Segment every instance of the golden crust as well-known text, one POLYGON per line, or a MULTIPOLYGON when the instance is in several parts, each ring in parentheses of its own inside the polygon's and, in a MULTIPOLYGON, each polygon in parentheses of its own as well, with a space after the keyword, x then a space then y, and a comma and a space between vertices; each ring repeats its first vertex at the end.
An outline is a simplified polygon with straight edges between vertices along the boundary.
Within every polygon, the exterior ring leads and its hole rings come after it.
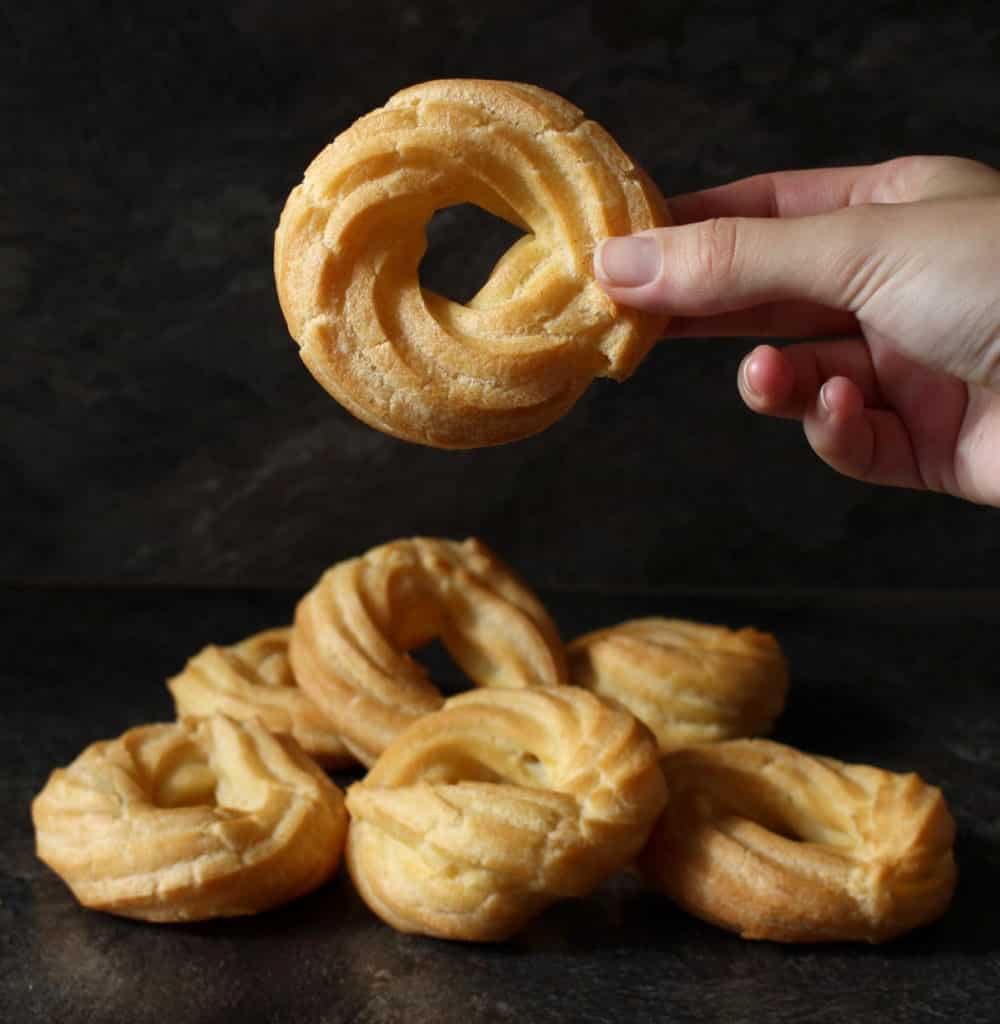
POLYGON ((749 938, 788 942, 885 941, 939 917, 950 904, 956 873, 952 850, 955 827, 940 790, 917 777, 815 756, 767 740, 737 740, 674 751, 661 761, 672 797, 638 863, 645 877, 691 913, 749 938))
POLYGON ((82 905, 124 916, 159 922, 178 922, 250 914, 274 907, 315 889, 331 876, 339 862, 348 824, 342 793, 289 737, 269 734, 258 721, 239 722, 218 714, 212 718, 135 727, 116 739, 92 744, 68 768, 55 770, 32 806, 38 856, 64 879, 82 905))
POLYGON ((587 894, 605 878, 630 863, 643 844, 667 797, 655 744, 647 729, 632 716, 573 686, 546 689, 472 691, 450 699, 443 709, 414 723, 394 740, 364 779, 348 789, 347 802, 351 820, 345 858, 354 883, 366 904, 397 930, 470 941, 498 941, 507 938, 553 901, 587 894))
POLYGON ((206 717, 218 712, 240 720, 257 717, 270 732, 290 734, 314 760, 331 770, 345 768, 355 762, 329 720, 296 683, 288 656, 289 626, 263 631, 229 647, 209 645, 187 662, 183 671, 166 682, 175 702, 178 717, 206 717))
POLYGON ((335 725, 346 746, 364 765, 370 765, 401 730, 418 718, 440 708, 445 700, 422 667, 406 653, 438 636, 465 674, 478 686, 517 687, 558 685, 567 682, 565 654, 556 626, 534 594, 478 540, 455 541, 415 537, 378 546, 362 556, 334 565, 298 604, 290 644, 290 658, 299 683, 335 725))
POLYGON ((542 89, 517 83, 466 79, 432 81, 403 90, 342 133, 316 157, 286 202, 275 236, 274 266, 279 302, 305 365, 324 388, 353 414, 378 429, 404 439, 443 448, 465 448, 502 443, 535 434, 563 416, 597 375, 622 380, 631 374, 662 332, 667 319, 619 307, 598 287, 591 270, 592 251, 601 239, 667 224, 666 204, 654 185, 601 128, 570 103, 542 89), (436 209, 472 202, 530 233, 502 258, 481 292, 465 307, 420 287, 418 269, 426 247, 425 226, 436 209))
POLYGON ((784 707, 788 684, 788 664, 775 637, 751 628, 736 629, 682 620, 653 617, 633 620, 577 637, 568 647, 571 682, 626 707, 650 728, 664 752, 682 746, 758 734, 768 731, 784 707))

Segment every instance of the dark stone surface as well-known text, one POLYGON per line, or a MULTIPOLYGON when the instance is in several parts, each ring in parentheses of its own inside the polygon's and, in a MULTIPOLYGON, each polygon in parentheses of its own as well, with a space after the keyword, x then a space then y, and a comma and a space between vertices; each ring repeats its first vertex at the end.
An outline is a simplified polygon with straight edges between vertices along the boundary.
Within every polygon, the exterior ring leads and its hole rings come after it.
MULTIPOLYGON (((796 426, 752 417, 737 399, 733 377, 746 340, 662 345, 627 385, 597 384, 566 419, 538 438, 499 449, 460 454, 419 449, 374 433, 341 410, 302 369, 282 322, 271 281, 271 235, 284 198, 312 156, 340 130, 404 84, 447 75, 517 78, 552 87, 606 125, 670 194, 769 169, 869 161, 919 151, 960 153, 1000 164, 995 101, 1000 81, 1000 27, 992 1, 954 5, 941 15, 906 2, 747 5, 733 2, 466 4, 452 0, 107 4, 70 0, 57 4, 6 4, 0 19, 0 328, 0 578, 85 577, 305 585, 328 563, 398 535, 481 535, 518 566, 549 582, 586 583, 993 585, 1000 576, 998 513, 947 499, 870 488, 839 478, 811 456, 796 426)), ((483 271, 497 239, 482 224, 470 238, 444 222, 428 273, 458 295, 483 271)))
MULTIPOLYGON (((0 1015, 5 1022, 269 1022, 426 1022, 571 1021, 581 1024, 657 1021, 798 1024, 872 1020, 903 1024, 950 1019, 969 1024, 994 1024, 1000 974, 1000 928, 993 895, 1000 858, 1000 698, 994 644, 1000 628, 1000 598, 967 594, 963 601, 911 594, 746 592, 710 595, 674 591, 612 594, 562 592, 545 595, 565 635, 643 613, 673 614, 774 630, 789 653, 793 670, 790 701, 775 737, 806 749, 920 774, 943 788, 958 822, 959 887, 952 908, 940 922, 884 947, 790 947, 748 942, 689 918, 630 878, 615 878, 590 898, 555 906, 504 947, 461 945, 397 934, 367 912, 344 875, 293 905, 255 918, 182 927, 149 926, 81 910, 57 878, 34 858, 29 803, 53 767, 70 762, 87 743, 171 714, 163 679, 206 641, 229 641, 288 618, 296 596, 288 591, 0 589, 0 613, 9 635, 0 681, 7 702, 0 720, 0 780, 0 1015)), ((453 685, 458 676, 436 656, 431 667, 453 685)))

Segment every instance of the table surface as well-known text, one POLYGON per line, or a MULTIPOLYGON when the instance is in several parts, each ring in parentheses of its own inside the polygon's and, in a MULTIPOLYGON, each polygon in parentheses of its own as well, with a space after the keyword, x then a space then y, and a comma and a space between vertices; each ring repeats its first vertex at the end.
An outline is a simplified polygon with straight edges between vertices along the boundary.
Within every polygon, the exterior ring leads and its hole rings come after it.
MULTIPOLYGON (((958 824, 959 885, 953 905, 942 921, 885 946, 794 947, 748 942, 689 917, 629 877, 614 878, 591 897, 554 906, 505 946, 462 945, 398 934, 366 911, 343 872, 321 890, 287 907, 250 919, 165 927, 132 922, 80 909, 58 878, 34 858, 29 804, 52 768, 69 763, 86 744, 143 722, 173 717, 163 680, 206 642, 228 642, 290 618, 296 595, 281 592, 72 586, 0 588, 0 619, 6 624, 6 653, 0 671, 8 708, 0 720, 0 748, 4 753, 0 830, 0 1005, 4 1021, 211 1021, 330 1022, 629 1021, 929 1021, 996 1022, 1000 977, 1000 916, 996 912, 995 878, 1000 865, 1000 704, 996 651, 1000 630, 1000 593, 740 592, 543 593, 565 636, 638 615, 661 614, 770 629, 786 647, 793 671, 789 703, 774 738, 814 752, 918 773, 944 790, 958 824)), ((426 662, 448 689, 459 680, 441 652, 431 647, 426 662)))

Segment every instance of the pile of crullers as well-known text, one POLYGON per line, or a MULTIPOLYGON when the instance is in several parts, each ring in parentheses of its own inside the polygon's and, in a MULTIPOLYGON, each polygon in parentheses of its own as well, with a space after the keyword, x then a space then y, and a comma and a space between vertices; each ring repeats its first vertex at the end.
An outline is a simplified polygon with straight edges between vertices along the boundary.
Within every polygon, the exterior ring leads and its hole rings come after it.
POLYGON ((292 627, 270 630, 230 647, 208 646, 168 683, 180 717, 173 723, 142 726, 88 748, 69 767, 55 771, 32 806, 39 856, 61 876, 84 906, 151 921, 173 922, 255 913, 308 893, 329 880, 344 855, 351 878, 368 907, 398 930, 460 940, 505 940, 555 900, 584 895, 629 866, 691 913, 748 937, 794 942, 841 940, 884 941, 937 917, 947 908, 954 887, 953 822, 940 792, 917 777, 817 757, 752 736, 767 731, 783 708, 789 675, 775 638, 757 631, 654 618, 632 621, 581 636, 564 648, 556 625, 537 597, 480 542, 418 538, 391 542, 331 568, 299 602, 292 627), (410 652, 437 637, 477 688, 446 700, 410 652), (324 771, 359 764, 368 771, 343 794, 324 771))

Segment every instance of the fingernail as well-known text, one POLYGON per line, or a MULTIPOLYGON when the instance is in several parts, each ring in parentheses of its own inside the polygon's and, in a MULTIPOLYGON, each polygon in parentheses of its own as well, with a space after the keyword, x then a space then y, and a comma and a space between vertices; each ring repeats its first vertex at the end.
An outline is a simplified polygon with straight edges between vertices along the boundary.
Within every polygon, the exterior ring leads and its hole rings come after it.
POLYGON ((818 412, 824 418, 828 418, 832 412, 832 407, 830 399, 830 382, 828 381, 821 386, 818 397, 818 412))
POLYGON ((595 271, 604 283, 620 287, 636 287, 654 281, 660 273, 660 247, 655 239, 645 236, 626 236, 605 240, 597 250, 595 256, 595 271))
POLYGON ((751 368, 752 360, 749 354, 743 360, 739 368, 739 375, 745 392, 755 396, 759 396, 759 390, 754 384, 751 375, 751 368))

